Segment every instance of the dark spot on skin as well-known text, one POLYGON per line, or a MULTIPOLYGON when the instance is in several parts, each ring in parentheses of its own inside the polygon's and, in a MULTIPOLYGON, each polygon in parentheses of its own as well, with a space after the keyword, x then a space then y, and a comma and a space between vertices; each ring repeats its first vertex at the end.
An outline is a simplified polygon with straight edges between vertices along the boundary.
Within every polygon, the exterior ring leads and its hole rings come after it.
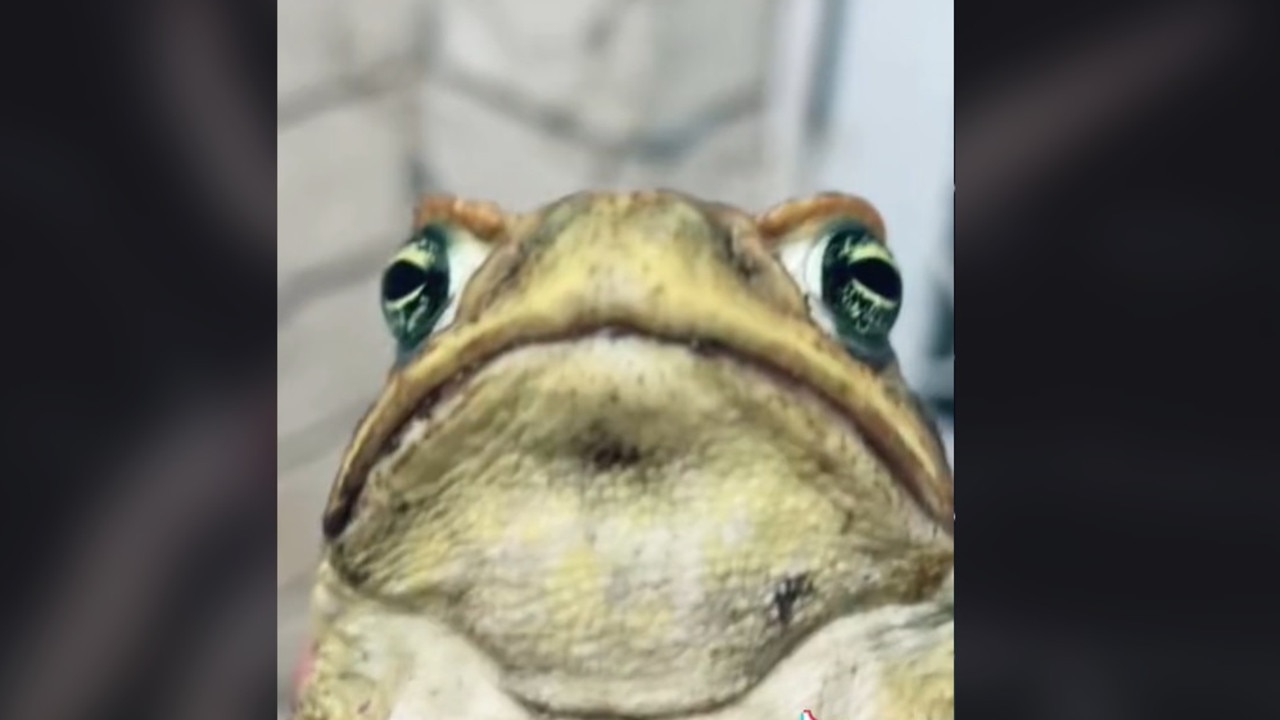
POLYGON ((740 252, 735 251, 733 255, 733 260, 735 268, 740 276, 745 282, 750 283, 756 279, 762 269, 757 259, 740 252))
POLYGON ((615 438, 602 438, 589 443, 585 452, 586 461, 597 471, 601 472, 629 467, 638 463, 642 456, 639 449, 629 444, 615 438))
POLYGON ((852 512, 846 511, 843 518, 839 533, 844 534, 848 533, 852 527, 854 522, 854 517, 852 512))
MULTIPOLYGON (((735 251, 734 235, 730 229, 709 214, 704 207, 698 207, 698 212, 702 219, 702 223, 712 241, 712 245, 720 258, 725 259, 735 264, 741 263, 741 259, 735 251)), ((694 228, 695 233, 700 228, 694 228)))
POLYGON ((813 593, 814 588, 807 573, 802 573, 798 575, 787 577, 775 587, 771 596, 771 609, 773 617, 778 623, 784 627, 788 626, 793 618, 797 603, 805 597, 813 593))
POLYGON ((837 469, 832 460, 832 459, 824 455, 820 455, 816 460, 819 472, 826 475, 831 475, 836 474, 837 469))

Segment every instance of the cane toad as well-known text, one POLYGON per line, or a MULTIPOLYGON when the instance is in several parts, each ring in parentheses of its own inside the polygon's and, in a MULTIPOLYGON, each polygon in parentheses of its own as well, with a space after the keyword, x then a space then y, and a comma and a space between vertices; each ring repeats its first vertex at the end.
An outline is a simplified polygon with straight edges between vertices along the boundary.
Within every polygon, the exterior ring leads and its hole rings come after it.
POLYGON ((417 208, 414 231, 385 268, 379 301, 399 351, 383 391, 359 425, 343 460, 323 519, 325 549, 313 598, 313 645, 293 716, 301 720, 627 718, 780 719, 809 708, 821 720, 945 718, 953 716, 953 501, 951 472, 935 430, 899 373, 887 336, 898 314, 902 286, 878 213, 860 198, 830 193, 788 203, 757 216, 675 192, 577 193, 530 214, 509 214, 487 203, 430 197, 417 208))

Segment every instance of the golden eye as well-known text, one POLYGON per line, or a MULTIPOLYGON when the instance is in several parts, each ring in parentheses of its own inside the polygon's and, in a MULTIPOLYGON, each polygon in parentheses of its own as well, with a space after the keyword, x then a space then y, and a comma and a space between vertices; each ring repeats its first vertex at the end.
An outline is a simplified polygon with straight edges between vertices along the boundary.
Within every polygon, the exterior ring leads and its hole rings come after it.
POLYGON ((872 236, 868 228, 856 222, 843 222, 829 230, 821 242, 821 298, 833 315, 838 335, 850 342, 875 348, 887 345, 889 333, 897 319, 901 307, 902 283, 896 264, 889 250, 872 236))
POLYGON ((450 294, 450 270, 447 232, 439 226, 430 225, 423 228, 400 249, 382 275, 381 286, 381 306, 384 318, 401 351, 411 350, 421 344, 435 327, 449 302, 450 294))

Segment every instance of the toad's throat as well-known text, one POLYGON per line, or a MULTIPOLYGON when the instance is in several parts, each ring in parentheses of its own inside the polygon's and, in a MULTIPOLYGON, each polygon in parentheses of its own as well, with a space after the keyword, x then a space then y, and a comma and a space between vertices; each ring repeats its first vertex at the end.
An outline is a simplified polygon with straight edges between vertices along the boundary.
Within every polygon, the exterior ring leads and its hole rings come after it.
POLYGON ((435 615, 470 636, 495 659, 512 691, 528 702, 566 712, 604 712, 621 696, 633 715, 691 709, 674 703, 715 704, 753 685, 801 636, 834 617, 861 607, 917 599, 937 584, 950 561, 950 547, 850 424, 819 397, 730 357, 635 337, 599 337, 524 347, 494 360, 405 429, 399 447, 375 465, 354 521, 330 549, 332 562, 361 592, 411 611, 435 615))

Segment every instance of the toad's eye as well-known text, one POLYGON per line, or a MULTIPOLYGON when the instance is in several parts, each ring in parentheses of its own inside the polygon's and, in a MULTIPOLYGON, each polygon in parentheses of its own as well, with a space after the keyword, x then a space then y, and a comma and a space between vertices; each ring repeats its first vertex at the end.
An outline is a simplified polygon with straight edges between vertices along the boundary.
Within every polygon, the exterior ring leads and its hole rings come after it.
POLYGON ((381 286, 381 307, 385 320, 400 349, 411 349, 421 344, 437 324, 450 300, 449 236, 440 226, 426 226, 399 250, 382 275, 381 286))
POLYGON ((383 316, 397 344, 397 362, 404 362, 418 350, 432 333, 450 325, 456 314, 459 294, 491 252, 492 246, 478 238, 463 227, 449 223, 434 223, 425 226, 402 245, 384 271, 381 279, 380 302, 383 316))
POLYGON ((902 281, 895 262, 889 250, 874 238, 865 226, 852 222, 844 222, 829 229, 814 249, 813 259, 821 262, 818 270, 821 299, 830 312, 838 333, 848 344, 874 352, 888 347, 888 336, 899 314, 902 297, 902 281))

